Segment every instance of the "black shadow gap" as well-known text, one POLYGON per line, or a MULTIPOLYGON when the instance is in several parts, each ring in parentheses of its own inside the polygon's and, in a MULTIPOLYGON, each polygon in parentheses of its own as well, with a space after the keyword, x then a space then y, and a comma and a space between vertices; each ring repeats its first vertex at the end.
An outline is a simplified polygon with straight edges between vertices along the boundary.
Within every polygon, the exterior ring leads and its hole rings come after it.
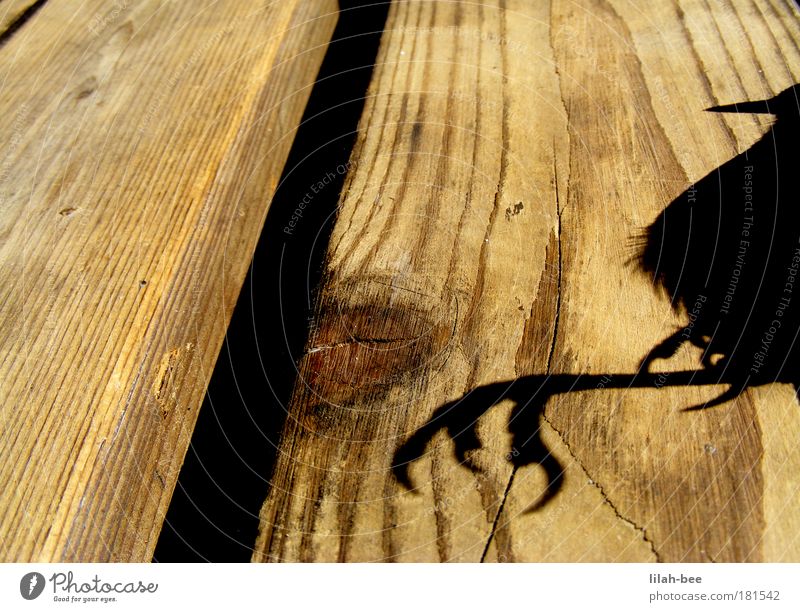
POLYGON ((153 558, 156 562, 249 562, 258 529, 258 514, 268 490, 279 438, 296 375, 296 361, 306 344, 315 290, 318 285, 345 173, 336 171, 349 161, 388 10, 388 2, 371 4, 361 0, 341 0, 339 19, 271 206, 209 386, 153 558), (329 172, 335 177, 310 200, 290 235, 285 230, 300 201, 329 172))
POLYGON ((14 35, 19 30, 44 6, 48 0, 37 0, 14 18, 9 24, 4 32, 0 32, 0 47, 4 46, 14 35))

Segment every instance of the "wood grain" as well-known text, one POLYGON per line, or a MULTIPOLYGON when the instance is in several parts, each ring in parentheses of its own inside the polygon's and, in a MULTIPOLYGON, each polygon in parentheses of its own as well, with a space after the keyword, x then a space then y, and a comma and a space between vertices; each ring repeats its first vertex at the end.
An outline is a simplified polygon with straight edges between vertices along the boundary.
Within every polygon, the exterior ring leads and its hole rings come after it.
POLYGON ((9 39, 14 33, 18 29, 43 5, 43 0, 7 0, 4 2, 0 3, 0 44, 9 39))
POLYGON ((234 1, 178 3, 144 0, 121 2, 49 0, 0 49, 2 164, 0 171, 0 480, 4 483, 0 513, 0 555, 4 561, 150 561, 205 390, 273 192, 337 16, 333 0, 246 3, 234 1))
MULTIPOLYGON (((798 484, 800 412, 790 386, 774 385, 751 390, 721 408, 694 413, 679 410, 717 396, 717 386, 587 390, 554 396, 543 413, 541 436, 566 471, 562 492, 534 513, 527 511, 542 494, 546 478, 540 466, 512 468, 509 432, 510 401, 499 404, 479 420, 480 448, 459 461, 445 432, 437 433, 423 458, 409 468, 416 489, 406 491, 392 475, 394 451, 440 407, 480 385, 543 373, 584 374, 633 373, 650 348, 685 322, 632 264, 635 239, 669 202, 703 176, 755 142, 767 129, 769 117, 713 115, 702 110, 716 104, 766 98, 795 83, 800 66, 798 14, 793 4, 760 0, 727 5, 691 0, 651 3, 622 0, 443 2, 413 0, 393 3, 333 233, 311 338, 303 356, 253 559, 259 561, 800 561, 798 484)), ((663 367, 687 371, 697 367, 698 351, 685 347, 663 367)))

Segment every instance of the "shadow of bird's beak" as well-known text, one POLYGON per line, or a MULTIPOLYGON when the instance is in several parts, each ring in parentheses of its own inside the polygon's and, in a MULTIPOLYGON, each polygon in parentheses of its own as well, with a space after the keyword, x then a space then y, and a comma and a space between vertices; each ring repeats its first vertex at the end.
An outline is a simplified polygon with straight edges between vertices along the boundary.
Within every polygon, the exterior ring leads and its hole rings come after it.
POLYGON ((751 113, 776 113, 776 108, 770 109, 770 103, 773 103, 773 107, 777 106, 773 100, 761 100, 757 101, 751 101, 711 107, 704 109, 709 112, 751 113))

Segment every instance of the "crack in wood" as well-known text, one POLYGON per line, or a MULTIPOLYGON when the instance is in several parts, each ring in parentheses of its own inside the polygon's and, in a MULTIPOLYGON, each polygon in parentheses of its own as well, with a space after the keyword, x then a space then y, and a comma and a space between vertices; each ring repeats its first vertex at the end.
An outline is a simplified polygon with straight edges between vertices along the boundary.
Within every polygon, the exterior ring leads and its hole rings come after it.
MULTIPOLYGON (((549 348, 546 371, 549 375, 551 371, 552 362, 557 340, 561 308, 562 286, 562 218, 563 210, 561 206, 558 185, 558 178, 556 148, 554 139, 553 148, 553 171, 555 187, 555 205, 557 220, 557 235, 556 239, 557 249, 557 269, 555 311, 552 340, 549 348)), ((491 543, 495 536, 500 519, 519 466, 514 466, 511 473, 503 496, 501 500, 489 535, 486 542, 480 561, 484 562, 491 543)), ((542 412, 542 418, 552 426, 552 425, 542 412)))
POLYGON ((608 505, 617 517, 632 528, 640 533, 643 541, 648 545, 658 563, 662 560, 653 540, 647 535, 646 528, 637 524, 636 522, 622 514, 616 505, 607 494, 604 488, 589 472, 586 467, 576 454, 562 431, 557 428, 544 412, 541 415, 544 422, 548 424, 558 436, 572 458, 583 471, 586 475, 589 481, 599 492, 603 498, 604 502, 608 505))

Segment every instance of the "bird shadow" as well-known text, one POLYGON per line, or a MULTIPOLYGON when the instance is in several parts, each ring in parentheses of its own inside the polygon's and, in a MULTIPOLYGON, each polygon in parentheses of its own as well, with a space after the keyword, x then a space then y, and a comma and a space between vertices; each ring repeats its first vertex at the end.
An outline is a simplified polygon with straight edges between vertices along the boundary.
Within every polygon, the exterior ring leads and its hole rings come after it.
POLYGON ((629 374, 539 374, 481 386, 438 408, 424 425, 417 430, 395 451, 393 469, 396 479, 409 490, 415 489, 408 468, 425 454, 427 446, 439 431, 445 431, 453 439, 457 461, 469 466, 468 453, 481 448, 476 429, 479 418, 504 399, 515 403, 509 421, 513 452, 506 456, 513 466, 540 465, 548 478, 545 491, 528 511, 539 509, 552 500, 563 486, 564 468, 541 438, 546 403, 555 395, 598 389, 665 388, 728 385, 724 392, 704 404, 684 408, 685 412, 713 407, 733 400, 750 387, 775 382, 790 383, 800 393, 800 356, 795 348, 800 325, 800 283, 797 278, 800 267, 800 185, 797 180, 794 150, 800 135, 800 85, 792 86, 770 99, 708 108, 709 112, 768 113, 776 119, 760 141, 693 184, 670 203, 637 240, 636 269, 650 278, 655 292, 669 299, 671 306, 686 322, 645 354, 637 372, 629 374), (652 372, 656 360, 668 360, 687 342, 703 351, 697 370, 652 372))

